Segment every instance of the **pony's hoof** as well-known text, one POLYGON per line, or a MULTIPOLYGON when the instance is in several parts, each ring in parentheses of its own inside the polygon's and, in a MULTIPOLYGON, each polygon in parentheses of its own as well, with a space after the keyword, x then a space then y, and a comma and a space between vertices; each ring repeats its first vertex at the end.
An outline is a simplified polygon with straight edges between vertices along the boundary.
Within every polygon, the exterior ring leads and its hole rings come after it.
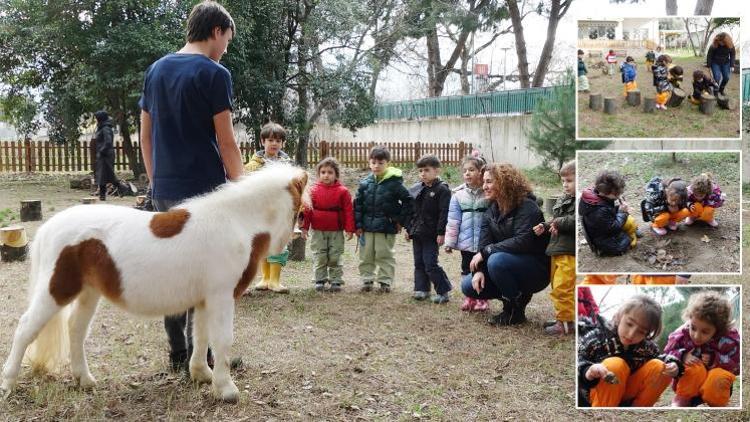
POLYGON ((214 383, 212 389, 214 395, 217 399, 227 403, 237 403, 239 400, 239 390, 233 382, 231 382, 226 385, 222 387, 218 387, 214 383))
POLYGON ((202 367, 195 367, 197 366, 190 367, 190 372, 191 378, 194 382, 201 383, 211 383, 213 379, 213 374, 210 368, 206 365, 202 367))
POLYGON ((80 377, 78 381, 79 385, 79 388, 88 390, 89 389, 93 389, 96 385, 97 382, 93 376, 89 374, 80 377))
POLYGON ((5 378, 0 386, 0 401, 4 401, 5 400, 9 397, 12 392, 14 384, 14 381, 9 380, 5 378))

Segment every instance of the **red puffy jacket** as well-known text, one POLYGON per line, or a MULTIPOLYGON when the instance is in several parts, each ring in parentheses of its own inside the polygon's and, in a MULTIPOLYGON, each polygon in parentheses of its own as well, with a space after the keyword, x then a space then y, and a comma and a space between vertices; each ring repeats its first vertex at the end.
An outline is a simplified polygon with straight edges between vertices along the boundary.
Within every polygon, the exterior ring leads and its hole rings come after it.
POLYGON ((302 229, 307 230, 311 228, 315 230, 326 231, 339 231, 344 230, 351 233, 355 231, 355 227, 351 195, 346 187, 335 181, 332 185, 327 185, 317 181, 311 188, 310 193, 312 209, 305 209, 303 216, 303 222, 302 229))

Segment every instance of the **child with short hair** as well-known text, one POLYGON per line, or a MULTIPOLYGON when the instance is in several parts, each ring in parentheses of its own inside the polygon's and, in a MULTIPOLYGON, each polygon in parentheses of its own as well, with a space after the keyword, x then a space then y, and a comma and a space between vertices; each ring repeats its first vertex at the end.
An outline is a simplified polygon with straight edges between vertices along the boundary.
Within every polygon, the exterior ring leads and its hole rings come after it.
POLYGON ((684 368, 679 359, 667 354, 660 355, 658 345, 653 341, 662 331, 662 307, 647 295, 637 294, 625 300, 616 312, 611 322, 599 315, 579 318, 578 373, 579 397, 586 404, 596 407, 615 407, 619 406, 648 407, 653 406, 670 383, 672 379, 682 374, 684 368))
POLYGON ((704 402, 712 407, 724 407, 728 404, 731 394, 731 387, 740 370, 739 366, 741 345, 740 337, 736 328, 732 327, 732 306, 727 298, 714 291, 705 291, 691 295, 683 315, 684 324, 669 335, 664 352, 684 364, 684 373, 674 381, 672 386, 676 394, 671 405, 678 407, 696 406, 704 402))
POLYGON ((371 173, 361 181, 354 202, 355 225, 358 238, 360 264, 359 271, 363 283, 362 292, 371 292, 376 279, 380 285, 380 292, 385 293, 390 292, 395 272, 395 260, 394 255, 395 235, 410 221, 412 212, 412 199, 403 183, 402 170, 388 166, 391 156, 389 150, 384 146, 376 146, 371 149, 369 156, 369 165, 371 173))
POLYGON ((532 227, 534 232, 538 237, 548 231, 551 235, 546 251, 547 255, 551 256, 551 290, 550 295, 555 311, 555 320, 545 324, 545 334, 560 336, 570 334, 574 331, 573 323, 575 314, 573 292, 575 288, 576 274, 575 265, 575 182, 576 162, 574 160, 565 163, 560 169, 559 174, 562 184, 563 194, 555 203, 552 210, 552 220, 532 227))
POLYGON ((430 282, 434 286, 436 294, 432 299, 433 303, 443 304, 448 302, 452 286, 445 272, 438 262, 439 249, 444 243, 448 212, 451 196, 451 191, 447 184, 439 178, 441 163, 435 155, 428 154, 423 156, 415 163, 419 172, 420 182, 415 183, 409 190, 414 206, 414 212, 406 230, 406 240, 412 240, 414 261, 414 288, 413 299, 418 300, 428 299, 431 287, 430 282))
POLYGON ((683 81, 683 75, 684 71, 682 67, 678 65, 668 67, 668 81, 676 88, 681 88, 681 84, 683 81))
POLYGON ((709 76, 700 70, 693 71, 693 92, 689 99, 694 104, 701 104, 704 95, 714 96, 719 89, 719 85, 709 76))
POLYGON ((617 61, 617 57, 613 50, 610 49, 608 53, 605 57, 605 60, 608 65, 608 72, 610 77, 614 76, 616 68, 617 61))
POLYGON ((704 221, 712 227, 717 227, 718 223, 714 217, 714 213, 715 209, 721 207, 724 202, 724 197, 718 184, 712 182, 712 173, 703 173, 694 178, 691 184, 687 187, 690 216, 685 219, 685 225, 691 225, 697 220, 704 221))
POLYGON ((622 175, 616 171, 604 170, 597 176, 594 186, 584 189, 579 202, 579 211, 585 235, 592 250, 599 254, 606 255, 621 255, 636 246, 639 234, 636 221, 630 214, 630 207, 622 198, 625 188, 625 181, 622 175), (616 205, 615 200, 619 200, 620 205, 616 205))
POLYGON ((651 68, 655 62, 656 58, 656 56, 655 52, 651 49, 646 53, 646 66, 647 72, 651 72, 651 68))
POLYGON ((652 66, 653 76, 653 83, 657 92, 655 99, 657 109, 667 110, 666 104, 669 99, 673 88, 668 78, 668 66, 671 62, 671 56, 664 54, 657 58, 656 63, 652 66))
POLYGON ((687 183, 679 178, 673 178, 666 181, 662 181, 661 177, 655 176, 647 183, 645 197, 641 204, 644 221, 652 221, 651 228, 657 235, 662 236, 667 234, 667 228, 675 232, 678 228, 678 223, 690 216, 690 212, 687 207, 688 205, 688 196, 687 183))
MULTIPOLYGON (((470 273, 469 265, 473 257, 479 250, 479 244, 480 232, 483 216, 489 205, 489 201, 485 197, 482 188, 482 181, 483 171, 486 163, 477 150, 462 160, 463 184, 453 190, 453 195, 450 201, 445 234, 445 252, 450 253, 455 249, 461 251, 461 273, 462 277, 470 273)), ((466 296, 461 307, 461 311, 489 311, 489 302, 484 299, 476 299, 466 296)))
MULTIPOLYGON (((268 122, 261 128, 260 137, 263 150, 256 151, 250 160, 245 166, 246 171, 251 172, 259 170, 267 165, 278 163, 292 163, 291 159, 283 150, 284 143, 287 133, 285 129, 280 124, 273 122, 268 122)), ((270 290, 277 293, 288 293, 289 289, 280 282, 281 268, 286 265, 289 253, 286 248, 281 254, 268 256, 262 263, 261 268, 262 278, 253 288, 256 290, 270 290)))
POLYGON ((331 156, 320 161, 316 167, 318 179, 310 190, 311 206, 305 209, 303 215, 302 236, 305 240, 308 236, 308 231, 312 228, 311 243, 311 250, 314 256, 313 262, 315 291, 324 291, 326 283, 330 283, 330 292, 337 292, 341 290, 343 273, 342 258, 345 243, 343 231, 346 231, 346 240, 350 240, 355 230, 352 199, 348 189, 339 182, 340 174, 339 163, 331 156))
POLYGON ((638 89, 636 80, 637 78, 637 73, 635 61, 632 56, 627 56, 625 62, 621 65, 620 69, 622 77, 622 82, 624 86, 623 96, 627 96, 627 93, 638 89))
POLYGON ((590 88, 589 83, 587 76, 588 72, 584 60, 584 50, 579 49, 577 53, 578 59, 577 75, 578 75, 578 92, 588 93, 590 88))

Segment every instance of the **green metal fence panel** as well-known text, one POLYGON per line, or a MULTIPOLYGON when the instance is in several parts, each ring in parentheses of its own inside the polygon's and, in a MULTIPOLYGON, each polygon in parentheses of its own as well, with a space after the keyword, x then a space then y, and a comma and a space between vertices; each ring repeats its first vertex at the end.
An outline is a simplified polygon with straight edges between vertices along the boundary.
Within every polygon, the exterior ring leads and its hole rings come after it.
POLYGON ((750 105, 750 68, 745 68, 747 69, 743 69, 742 86, 742 92, 743 104, 750 105))

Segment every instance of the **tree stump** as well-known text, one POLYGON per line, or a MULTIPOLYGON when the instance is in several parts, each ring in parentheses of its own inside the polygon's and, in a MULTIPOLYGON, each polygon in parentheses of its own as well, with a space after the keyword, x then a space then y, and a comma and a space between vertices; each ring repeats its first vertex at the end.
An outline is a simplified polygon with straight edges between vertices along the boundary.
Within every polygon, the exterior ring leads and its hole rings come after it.
POLYGON ((733 104, 729 98, 723 94, 717 93, 716 98, 716 102, 719 108, 721 108, 727 110, 731 110, 734 108, 733 104))
POLYGON ((701 112, 706 115, 712 115, 716 107, 717 102, 715 97, 710 95, 705 95, 702 97, 702 101, 699 107, 701 112))
POLYGON ((559 197, 558 195, 554 195, 547 197, 544 201, 544 212, 547 216, 551 217, 553 213, 553 209, 559 197))
POLYGON ((25 200, 21 201, 20 210, 20 218, 22 222, 31 221, 37 221, 42 220, 42 205, 41 200, 25 200))
POLYGON ((604 103, 604 113, 607 114, 615 114, 616 110, 616 106, 615 99, 612 97, 606 97, 603 99, 604 103))
POLYGON ((25 228, 21 226, 8 226, 10 227, 0 228, 0 258, 3 262, 22 261, 26 258, 28 242, 25 230, 25 228))
POLYGON ((685 91, 680 88, 674 87, 666 104, 666 106, 669 108, 679 107, 683 101, 685 99, 686 95, 685 91))
POLYGON ((655 103, 655 98, 644 98, 643 103, 643 111, 646 113, 654 113, 656 109, 655 107, 656 101, 655 103))
POLYGON ((591 95, 590 93, 589 103, 589 107, 594 110, 598 111, 602 109, 602 95, 599 93, 592 93, 591 95))
POLYGON ((627 92, 626 102, 631 106, 639 106, 641 103, 641 94, 640 90, 635 90, 627 92))
POLYGON ((76 189, 87 190, 91 188, 92 184, 92 180, 91 176, 87 175, 87 176, 81 178, 75 179, 70 179, 70 189, 76 189))
POLYGON ((305 254, 306 240, 302 238, 301 234, 301 230, 295 227, 294 233, 291 241, 288 246, 290 252, 289 256, 289 260, 294 261, 305 261, 305 254))
POLYGON ((98 200, 98 198, 94 197, 85 197, 87 198, 82 198, 81 201, 82 204, 93 204, 97 202, 98 200))

